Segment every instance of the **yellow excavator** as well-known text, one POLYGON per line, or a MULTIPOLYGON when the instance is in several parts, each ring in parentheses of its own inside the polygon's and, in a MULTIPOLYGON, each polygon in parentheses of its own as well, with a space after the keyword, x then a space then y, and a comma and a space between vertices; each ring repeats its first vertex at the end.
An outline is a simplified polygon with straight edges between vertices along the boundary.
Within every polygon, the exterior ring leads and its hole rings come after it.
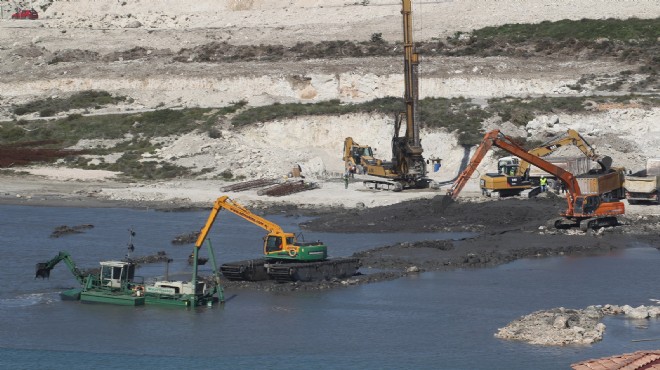
POLYGON ((352 137, 347 137, 344 142, 343 157, 346 169, 352 166, 359 166, 366 170, 371 166, 381 166, 383 161, 375 158, 373 149, 367 145, 361 145, 354 141, 352 137))
POLYGON ((195 244, 197 248, 201 247, 206 239, 220 211, 224 209, 268 231, 264 238, 263 251, 263 258, 222 264, 220 270, 225 277, 230 280, 237 280, 256 281, 273 279, 279 281, 314 281, 349 277, 355 274, 360 266, 360 260, 356 258, 328 258, 327 247, 321 241, 311 242, 298 241, 294 233, 284 232, 280 226, 253 213, 237 202, 226 196, 221 196, 216 200, 209 216, 195 244))
MULTIPOLYGON (((489 196, 494 193, 496 193, 501 196, 511 196, 518 195, 523 191, 538 185, 529 175, 530 165, 528 161, 520 160, 516 157, 505 157, 498 160, 498 173, 486 173, 480 177, 480 187, 483 194, 489 196)), ((529 154, 539 157, 544 157, 549 155, 562 147, 572 145, 576 147, 589 159, 598 163, 601 167, 601 172, 607 172, 611 165, 612 161, 610 157, 598 155, 593 147, 575 130, 569 129, 566 133, 550 140, 535 148, 528 151, 529 154)))

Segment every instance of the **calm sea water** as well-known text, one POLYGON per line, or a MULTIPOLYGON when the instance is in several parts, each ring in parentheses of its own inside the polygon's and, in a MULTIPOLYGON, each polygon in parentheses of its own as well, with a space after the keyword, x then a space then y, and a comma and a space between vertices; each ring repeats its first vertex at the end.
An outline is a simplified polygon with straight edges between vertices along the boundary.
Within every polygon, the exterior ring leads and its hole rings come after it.
MULTIPOLYGON (((126 255, 129 227, 136 231, 134 256, 151 254, 162 249, 176 260, 169 267, 169 274, 188 278, 189 270, 186 260, 192 246, 174 246, 169 242, 174 236, 201 228, 208 212, 180 212, 168 213, 140 210, 0 206, 0 249, 2 253, 0 279, 0 369, 125 369, 129 368, 162 369, 252 368, 275 369, 305 368, 332 369, 564 369, 581 360, 660 347, 660 341, 632 342, 636 339, 660 339, 660 324, 655 320, 634 321, 612 316, 603 320, 607 328, 604 341, 589 346, 541 347, 495 339, 492 334, 514 319, 537 310, 556 307, 581 308, 594 304, 650 304, 649 299, 660 297, 656 272, 660 254, 653 246, 638 244, 623 252, 600 257, 583 258, 569 257, 517 261, 497 268, 426 273, 392 281, 317 292, 277 293, 227 290, 225 306, 192 310, 156 307, 120 307, 60 301, 58 293, 76 282, 64 265, 55 267, 49 280, 34 280, 34 263, 50 259, 61 250, 69 250, 79 267, 95 267, 100 260, 119 259, 126 255), (92 224, 96 227, 83 233, 59 238, 48 238, 54 227, 61 225, 92 224)), ((219 262, 258 256, 264 231, 229 214, 221 214, 211 235, 219 262)), ((401 241, 461 237, 461 234, 336 234, 305 232, 307 238, 325 240, 334 256, 345 256, 359 250, 401 241)), ((303 218, 268 216, 287 230, 295 230, 303 218)), ((164 264, 141 267, 138 273, 146 277, 165 275, 164 264)))

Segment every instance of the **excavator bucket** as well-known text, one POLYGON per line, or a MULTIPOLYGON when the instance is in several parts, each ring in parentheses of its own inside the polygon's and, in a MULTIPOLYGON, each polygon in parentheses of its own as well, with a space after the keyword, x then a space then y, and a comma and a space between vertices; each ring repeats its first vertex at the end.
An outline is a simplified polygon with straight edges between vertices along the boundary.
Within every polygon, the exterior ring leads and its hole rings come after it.
POLYGON ((613 161, 611 157, 607 156, 604 156, 598 160, 598 162, 601 167, 601 172, 603 173, 607 173, 611 167, 613 161))
POLYGON ((444 196, 437 196, 431 200, 431 206, 434 211, 438 213, 444 213, 445 209, 447 208, 455 202, 451 195, 448 194, 444 196))
POLYGON ((537 196, 537 195, 541 194, 541 188, 542 187, 538 186, 531 189, 528 194, 528 198, 532 198, 537 196))
POLYGON ((36 269, 35 280, 38 276, 39 277, 43 279, 45 278, 49 278, 50 272, 51 270, 47 268, 48 263, 37 263, 36 265, 36 269))

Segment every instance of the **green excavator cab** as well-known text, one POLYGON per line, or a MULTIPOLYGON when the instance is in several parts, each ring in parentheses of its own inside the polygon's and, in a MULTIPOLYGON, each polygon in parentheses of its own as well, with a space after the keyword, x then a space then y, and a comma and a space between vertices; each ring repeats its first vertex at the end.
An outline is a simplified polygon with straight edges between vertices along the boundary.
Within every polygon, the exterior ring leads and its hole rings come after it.
POLYGON ((316 261, 321 261, 327 259, 327 246, 320 241, 312 242, 298 242, 294 234, 290 233, 281 234, 273 233, 266 236, 264 243, 264 255, 268 258, 290 260, 303 262, 316 261))

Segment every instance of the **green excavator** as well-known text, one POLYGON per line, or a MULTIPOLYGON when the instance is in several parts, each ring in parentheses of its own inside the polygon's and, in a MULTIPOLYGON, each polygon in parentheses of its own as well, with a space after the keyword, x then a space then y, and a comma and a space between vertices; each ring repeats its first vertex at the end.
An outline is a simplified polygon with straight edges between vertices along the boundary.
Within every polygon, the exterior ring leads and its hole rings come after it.
POLYGON ((206 239, 219 213, 222 209, 226 210, 268 231, 264 238, 263 251, 263 258, 221 264, 220 269, 223 275, 230 280, 258 281, 262 280, 293 281, 312 281, 328 279, 349 277, 355 274, 360 266, 360 260, 356 258, 328 258, 327 246, 320 241, 308 242, 299 241, 294 233, 285 233, 280 226, 253 213, 237 202, 226 196, 221 196, 215 202, 207 221, 196 242, 196 246, 201 246, 206 239))

